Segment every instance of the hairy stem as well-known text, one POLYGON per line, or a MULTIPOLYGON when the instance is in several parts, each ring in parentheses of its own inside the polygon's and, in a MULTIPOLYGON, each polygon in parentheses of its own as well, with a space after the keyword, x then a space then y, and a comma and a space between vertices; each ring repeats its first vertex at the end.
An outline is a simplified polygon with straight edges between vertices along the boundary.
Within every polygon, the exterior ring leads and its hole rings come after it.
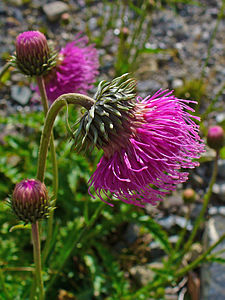
POLYGON ((39 298, 37 299, 41 300, 44 300, 44 288, 42 276, 41 259, 40 241, 39 236, 38 221, 35 222, 37 223, 33 223, 32 226, 32 232, 33 246, 33 250, 35 266, 35 274, 38 290, 39 298))
POLYGON ((60 110, 66 105, 69 104, 80 105, 84 107, 89 110, 95 102, 93 99, 85 95, 73 93, 68 93, 70 94, 66 94, 62 95, 56 99, 50 108, 47 114, 41 138, 38 161, 37 178, 38 180, 42 181, 44 180, 44 176, 46 164, 46 161, 48 149, 51 134, 55 119, 60 110))
MULTIPOLYGON (((57 198, 58 190, 58 167, 56 154, 54 142, 54 135, 52 131, 51 130, 50 145, 50 150, 52 163, 53 171, 53 193, 54 201, 53 206, 55 203, 57 198)), ((42 260, 43 258, 43 264, 44 264, 47 257, 49 251, 50 243, 52 236, 53 228, 53 224, 54 210, 51 210, 48 221, 47 234, 45 246, 43 251, 43 255, 42 260)), ((45 116, 46 116, 49 108, 48 107, 48 101, 43 77, 38 77, 36 78, 40 94, 45 116)))

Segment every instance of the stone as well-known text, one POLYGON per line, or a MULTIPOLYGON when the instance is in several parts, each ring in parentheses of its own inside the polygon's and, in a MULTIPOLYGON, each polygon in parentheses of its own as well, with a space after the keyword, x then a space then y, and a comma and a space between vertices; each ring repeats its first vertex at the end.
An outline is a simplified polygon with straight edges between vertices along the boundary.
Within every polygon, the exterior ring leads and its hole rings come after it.
POLYGON ((155 275, 155 272, 151 269, 154 268, 158 268, 158 269, 162 268, 163 264, 159 262, 156 262, 152 263, 143 265, 139 265, 135 266, 130 269, 130 273, 135 279, 138 283, 139 284, 144 286, 145 285, 151 281, 152 281, 155 275))
POLYGON ((218 177, 222 179, 225 179, 225 160, 221 160, 221 158, 218 162, 218 177))
POLYGON ((140 230, 139 226, 138 225, 133 223, 129 223, 124 234, 124 238, 125 240, 128 244, 129 245, 133 243, 137 240, 140 230))
MULTIPOLYGON (((201 285, 202 288, 201 293, 201 299, 208 300, 218 299, 216 300, 225 300, 225 291, 224 287, 225 277, 225 265, 217 263, 207 263, 202 266, 201 271, 201 280, 202 284, 201 285)), ((225 226, 224 228, 225 220, 225 216, 217 215, 211 217, 207 223, 206 228, 204 234, 204 250, 208 249, 211 245, 215 243, 225 232, 225 226)), ((223 240, 212 252, 212 254, 225 248, 225 241, 223 240)), ((223 252, 218 256, 225 260, 225 252, 223 252)))
POLYGON ((27 87, 24 86, 22 87, 18 85, 15 85, 11 86, 11 95, 12 99, 19 103, 21 105, 26 105, 28 102, 31 96, 31 90, 27 87))
POLYGON ((176 80, 175 78, 172 82, 172 88, 175 89, 183 86, 183 80, 182 80, 178 78, 176 80))
POLYGON ((188 231, 191 231, 193 227, 190 221, 188 221, 187 223, 186 218, 172 214, 167 217, 162 218, 157 220, 160 225, 168 230, 172 228, 174 226, 180 226, 178 227, 182 228, 186 227, 188 231))
POLYGON ((64 13, 69 11, 69 7, 66 3, 59 1, 54 1, 54 2, 46 4, 43 6, 43 10, 47 17, 49 21, 53 22, 58 20, 60 16, 64 13))
POLYGON ((218 181, 214 184, 213 189, 213 194, 219 199, 217 200, 225 201, 225 185, 224 180, 216 180, 218 181))

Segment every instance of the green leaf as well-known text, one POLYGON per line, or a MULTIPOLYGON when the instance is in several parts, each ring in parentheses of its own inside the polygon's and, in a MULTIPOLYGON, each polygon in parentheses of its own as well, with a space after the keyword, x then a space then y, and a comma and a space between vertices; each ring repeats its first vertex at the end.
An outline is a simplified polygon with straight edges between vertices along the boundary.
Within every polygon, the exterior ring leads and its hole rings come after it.
POLYGON ((223 264, 225 264, 225 258, 219 257, 211 256, 207 258, 207 262, 213 262, 223 264))

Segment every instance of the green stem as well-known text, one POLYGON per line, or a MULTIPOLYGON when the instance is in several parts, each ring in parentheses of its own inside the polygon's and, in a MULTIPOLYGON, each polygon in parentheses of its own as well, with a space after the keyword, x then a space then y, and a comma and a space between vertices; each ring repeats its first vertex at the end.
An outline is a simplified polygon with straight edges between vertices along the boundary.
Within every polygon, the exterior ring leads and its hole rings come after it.
POLYGON ((73 93, 69 93, 71 94, 66 94, 62 95, 55 100, 51 106, 47 114, 44 126, 42 133, 39 151, 38 162, 37 175, 37 179, 41 181, 45 180, 44 179, 44 176, 46 164, 46 161, 48 149, 51 134, 55 119, 60 110, 66 105, 69 104, 80 105, 84 107, 89 110, 91 107, 95 102, 93 99, 85 95, 73 93))
MULTIPOLYGON (((54 137, 53 132, 51 132, 50 143, 50 150, 52 163, 53 171, 53 193, 54 201, 53 205, 54 207, 57 198, 58 190, 58 166, 57 162, 56 153, 54 142, 54 137)), ((43 264, 44 264, 48 254, 53 230, 53 224, 54 210, 51 210, 48 220, 47 234, 45 246, 43 251, 43 255, 42 260, 43 258, 43 264)), ((36 78, 40 94, 45 116, 46 116, 49 108, 48 107, 48 100, 47 96, 43 77, 38 77, 36 78)))
POLYGON ((203 205, 200 213, 198 217, 195 222, 194 227, 190 236, 187 242, 184 247, 184 252, 187 252, 190 248, 200 226, 203 220, 204 215, 207 209, 210 198, 212 194, 212 191, 214 183, 215 183, 218 171, 218 165, 219 151, 217 151, 216 154, 214 164, 213 171, 209 186, 208 190, 203 199, 203 205))
POLYGON ((42 275, 41 260, 40 241, 39 236, 38 221, 35 222, 37 223, 33 223, 32 226, 32 230, 33 248, 34 257, 35 267, 35 273, 37 285, 38 286, 39 300, 44 300, 44 289, 42 275))

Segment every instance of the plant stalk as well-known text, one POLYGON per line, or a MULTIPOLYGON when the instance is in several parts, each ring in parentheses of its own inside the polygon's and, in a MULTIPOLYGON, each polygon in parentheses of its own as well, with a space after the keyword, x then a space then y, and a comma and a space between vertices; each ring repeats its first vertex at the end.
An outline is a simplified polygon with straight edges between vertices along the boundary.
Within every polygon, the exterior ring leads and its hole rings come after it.
POLYGON ((39 151, 38 161, 37 174, 37 179, 43 182, 46 165, 46 161, 49 143, 51 134, 55 119, 60 110, 66 105, 69 104, 80 105, 84 107, 89 110, 95 102, 94 99, 91 98, 85 95, 73 93, 68 93, 70 94, 66 94, 62 95, 55 100, 51 106, 47 114, 44 126, 42 133, 39 151))
POLYGON ((32 233, 33 247, 33 251, 35 266, 35 274, 37 286, 38 288, 39 300, 44 300, 44 288, 42 276, 41 259, 40 241, 39 236, 38 221, 35 222, 37 223, 33 223, 32 226, 32 233))
MULTIPOLYGON (((53 171, 53 191, 54 203, 52 204, 54 207, 57 198, 58 190, 58 166, 57 162, 56 153, 54 142, 54 135, 52 131, 51 130, 50 145, 50 150, 52 163, 53 171)), ((44 264, 47 257, 49 251, 50 243, 52 236, 53 228, 53 224, 54 210, 51 210, 48 220, 47 234, 45 246, 43 251, 43 255, 42 259, 44 264)), ((47 96, 43 77, 38 77, 36 78, 40 94, 45 116, 46 117, 49 108, 48 105, 48 100, 47 96)))

